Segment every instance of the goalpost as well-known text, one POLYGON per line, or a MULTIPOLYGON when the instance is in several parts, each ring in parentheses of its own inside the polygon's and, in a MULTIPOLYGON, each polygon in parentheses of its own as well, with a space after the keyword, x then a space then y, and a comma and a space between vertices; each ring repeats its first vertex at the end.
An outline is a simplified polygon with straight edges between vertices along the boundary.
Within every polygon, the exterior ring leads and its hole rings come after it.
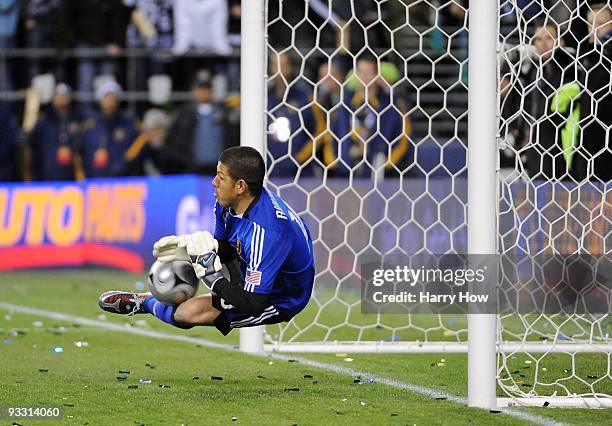
MULTIPOLYGON (((556 135, 555 142, 538 151, 545 139, 540 129, 546 121, 563 128, 579 101, 575 93, 564 116, 559 110, 536 115, 527 104, 535 92, 546 86, 534 46, 534 29, 541 22, 554 22, 559 34, 552 36, 554 48, 562 46, 560 40, 587 42, 584 0, 573 7, 560 0, 547 9, 537 2, 522 10, 516 0, 470 0, 469 20, 460 0, 404 0, 339 2, 349 7, 340 10, 327 0, 259 0, 242 3, 241 141, 264 152, 268 163, 267 184, 289 202, 312 230, 317 272, 313 297, 307 309, 288 324, 240 330, 240 350, 345 353, 468 353, 468 405, 486 408, 509 405, 611 407, 612 321, 607 313, 538 312, 466 315, 409 313, 404 315, 361 314, 360 267, 369 256, 463 253, 532 256, 543 254, 566 255, 578 253, 610 256, 612 209, 610 183, 592 181, 597 172, 588 164, 586 180, 576 177, 578 166, 552 177, 541 159, 539 173, 532 174, 534 149, 544 158, 587 158, 583 132, 569 146, 556 135), (374 58, 376 78, 368 81, 367 72, 358 69, 365 57, 374 58), (370 98, 372 87, 384 94, 370 98), (515 106, 509 92, 518 99, 515 106)), ((580 73, 580 52, 571 55, 575 77, 564 79, 544 95, 548 104, 564 84, 575 82, 581 95, 590 89, 580 73)), ((540 289, 518 280, 516 270, 499 268, 499 284, 515 285, 519 294, 536 297, 540 289)), ((593 111, 574 122, 582 128, 600 120, 593 111)), ((608 64, 602 54, 600 64, 608 64)))

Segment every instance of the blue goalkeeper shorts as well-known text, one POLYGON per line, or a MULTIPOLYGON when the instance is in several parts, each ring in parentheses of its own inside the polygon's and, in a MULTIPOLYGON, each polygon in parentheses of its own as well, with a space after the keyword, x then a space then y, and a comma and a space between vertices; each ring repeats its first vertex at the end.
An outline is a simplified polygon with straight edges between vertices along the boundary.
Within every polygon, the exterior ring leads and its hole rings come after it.
POLYGON ((215 326, 223 335, 227 335, 232 329, 237 328, 249 327, 270 324, 275 324, 291 320, 294 315, 278 308, 272 305, 268 306, 260 315, 256 316, 243 313, 233 307, 227 307, 219 296, 213 294, 212 299, 212 305, 222 313, 213 321, 215 326))

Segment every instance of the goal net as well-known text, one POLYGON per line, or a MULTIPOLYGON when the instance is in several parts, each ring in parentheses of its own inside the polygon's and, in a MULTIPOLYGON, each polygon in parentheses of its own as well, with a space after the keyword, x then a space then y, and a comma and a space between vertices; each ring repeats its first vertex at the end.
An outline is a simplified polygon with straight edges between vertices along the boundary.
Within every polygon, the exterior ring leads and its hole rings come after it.
MULTIPOLYGON (((267 93, 266 98, 268 185, 279 193, 306 222, 312 233, 317 273, 312 300, 306 309, 289 323, 265 328, 266 345, 271 350, 322 352, 467 352, 467 315, 461 310, 422 311, 409 309, 403 314, 364 313, 362 302, 362 266, 371 260, 399 256, 406 260, 467 253, 468 158, 468 10, 466 0, 390 0, 386 1, 266 0, 267 93)), ((561 397, 583 405, 602 406, 611 405, 612 321, 603 306, 610 302, 610 263, 612 219, 610 124, 610 83, 612 42, 606 44, 612 28, 610 7, 580 0, 536 1, 500 0, 498 46, 498 141, 498 164, 479 165, 498 168, 497 254, 498 279, 499 294, 532 307, 499 312, 497 331, 498 368, 497 394, 504 402, 542 405, 561 397), (581 280, 576 297, 567 296, 568 273, 555 277, 549 271, 581 271, 575 265, 599 272, 581 280), (570 255, 585 255, 577 261, 570 255)))

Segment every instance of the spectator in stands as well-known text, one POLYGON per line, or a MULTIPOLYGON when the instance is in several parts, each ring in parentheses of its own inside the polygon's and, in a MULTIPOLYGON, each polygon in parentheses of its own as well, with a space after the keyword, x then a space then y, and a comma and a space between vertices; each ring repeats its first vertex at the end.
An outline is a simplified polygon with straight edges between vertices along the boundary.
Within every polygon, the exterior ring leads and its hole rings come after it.
POLYGON ((588 45, 581 46, 580 58, 582 67, 582 77, 583 90, 580 98, 582 133, 581 139, 583 148, 588 152, 588 178, 605 182, 612 180, 612 143, 611 139, 612 115, 611 69, 612 65, 612 11, 609 4, 597 4, 590 7, 587 16, 589 31, 588 45))
POLYGON ((17 171, 15 170, 16 158, 16 149, 18 126, 18 122, 11 103, 7 102, 0 102, 0 182, 14 181, 17 171))
MULTIPOLYGON (((241 45, 241 16, 242 12, 241 5, 241 0, 229 0, 228 40, 232 49, 239 50, 241 45)), ((240 58, 229 58, 227 72, 229 85, 228 90, 231 92, 239 92, 240 88, 240 58)))
POLYGON ((221 55, 227 55, 231 53, 231 49, 228 38, 228 8, 226 0, 209 0, 205 1, 195 0, 175 0, 174 10, 175 44, 173 49, 176 54, 183 54, 192 48, 206 50, 221 55))
POLYGON ((71 90, 66 84, 61 83, 56 86, 51 106, 41 117, 29 136, 30 166, 30 176, 32 180, 75 180, 75 157, 79 126, 79 118, 71 104, 71 90))
POLYGON ((334 61, 324 62, 318 67, 318 82, 317 89, 314 94, 313 105, 312 109, 315 120, 315 134, 316 150, 317 156, 322 163, 333 173, 337 165, 335 162, 336 158, 334 150, 334 140, 333 133, 329 131, 328 123, 334 122, 338 112, 336 106, 340 104, 342 100, 341 88, 344 79, 344 75, 338 62, 334 61))
MULTIPOLYGON (((387 5, 374 6, 369 0, 335 0, 332 4, 333 11, 337 16, 340 25, 345 28, 345 32, 348 36, 348 40, 345 40, 345 46, 351 54, 356 55, 360 53, 366 46, 371 49, 382 47, 386 48, 390 46, 390 33, 387 26, 382 23, 390 9, 387 5)), ((323 8, 327 8, 326 2, 318 2, 323 4, 323 8)))
POLYGON ((356 177, 369 177, 373 172, 386 171, 395 175, 407 167, 408 151, 409 122, 394 103, 390 108, 392 102, 391 89, 388 82, 380 76, 376 59, 364 53, 357 61, 356 74, 356 89, 346 90, 344 100, 332 125, 332 130, 338 139, 337 154, 342 162, 338 164, 338 174, 345 175, 352 173, 356 177))
MULTIPOLYGON (((463 61, 467 56, 468 43, 467 22, 467 11, 469 7, 469 0, 438 0, 438 11, 436 15, 438 18, 437 26, 432 33, 433 38, 432 42, 439 55, 444 55, 449 48, 450 54, 456 59, 463 61), (443 40, 446 36, 445 34, 449 35, 447 44, 443 40)), ((467 82, 467 70, 464 70, 463 79, 467 82)))
MULTIPOLYGON (((24 10, 23 17, 25 30, 25 46, 29 48, 53 48, 57 47, 57 42, 55 38, 55 24, 59 4, 59 0, 27 0, 24 10)), ((43 66, 43 62, 50 62, 44 61, 40 58, 33 57, 29 59, 29 81, 35 76, 47 71, 43 66)), ((55 72, 52 68, 50 71, 55 72)))
MULTIPOLYGON (((15 47, 15 39, 21 7, 21 0, 0 0, 0 49, 15 47)), ((0 55, 0 91, 9 91, 13 90, 12 70, 9 61, 4 55, 0 55)))
POLYGON ((115 74, 115 59, 121 55, 125 40, 126 30, 131 10, 124 6, 121 0, 60 0, 56 31, 59 49, 65 49, 74 47, 86 49, 93 48, 105 48, 106 55, 102 60, 84 56, 79 59, 77 70, 77 87, 79 91, 92 91, 94 77, 98 75, 110 75, 115 74))
POLYGON ((268 137, 267 146, 273 161, 268 167, 272 176, 295 176, 300 169, 300 175, 311 175, 313 171, 315 151, 312 143, 315 127, 314 116, 309 105, 309 96, 305 89, 297 84, 292 61, 288 53, 270 55, 270 72, 271 78, 268 90, 268 111, 275 120, 282 118, 287 119, 289 127, 288 132, 290 136, 289 140, 279 137, 279 133, 273 133, 268 137))
POLYGON ((501 113, 504 118, 503 123, 508 128, 502 130, 506 135, 506 142, 512 149, 502 152, 500 160, 501 167, 516 168, 519 161, 523 163, 528 176, 534 179, 570 179, 581 180, 584 176, 584 154, 577 151, 578 147, 572 140, 571 119, 575 113, 570 102, 564 103, 562 109, 557 108, 556 96, 563 87, 575 81, 574 50, 564 47, 564 40, 559 36, 557 24, 550 20, 540 20, 535 24, 532 40, 533 45, 520 53, 517 48, 515 56, 505 55, 506 62, 502 64, 500 84, 501 104, 501 113), (519 158, 514 157, 513 152, 519 153, 519 158))
POLYGON ((516 0, 516 4, 521 11, 523 18, 527 21, 536 19, 543 20, 545 15, 549 13, 555 4, 558 3, 558 0, 542 0, 535 2, 532 0, 516 0))
POLYGON ((569 179, 580 180, 584 178, 584 157, 577 147, 569 148, 575 143, 562 132, 572 113, 569 107, 561 111, 552 106, 554 95, 565 85, 574 82, 576 78, 573 53, 564 47, 563 39, 559 36, 557 24, 549 20, 536 23, 533 39, 533 44, 538 55, 537 61, 527 75, 523 76, 525 91, 521 94, 526 101, 524 114, 528 121, 529 129, 527 142, 524 150, 528 175, 535 179, 569 179))
POLYGON ((81 127, 80 152, 85 177, 104 177, 121 175, 125 168, 125 154, 136 137, 138 124, 136 120, 129 114, 120 110, 120 99, 122 92, 121 86, 115 80, 108 80, 100 85, 95 92, 95 97, 99 104, 99 110, 89 114, 83 122, 81 127))
POLYGON ((161 169, 160 154, 170 121, 169 117, 163 110, 155 108, 151 108, 144 114, 142 126, 142 131, 124 155, 125 165, 122 175, 159 175, 161 169))
POLYGON ((213 103, 213 92, 210 77, 210 73, 205 69, 196 74, 192 87, 193 103, 188 103, 179 109, 171 124, 162 149, 163 173, 197 173, 205 175, 215 175, 218 157, 225 148, 223 134, 224 111, 221 107, 213 103))
MULTIPOLYGON (((127 30, 127 48, 147 48, 159 50, 170 50, 174 43, 174 23, 173 14, 174 0, 123 0, 123 4, 132 9, 132 20, 127 30)), ((149 57, 141 57, 135 58, 137 69, 135 73, 137 79, 136 88, 140 90, 145 90, 148 76, 152 75, 169 73, 170 56, 160 56, 152 52, 149 57)))

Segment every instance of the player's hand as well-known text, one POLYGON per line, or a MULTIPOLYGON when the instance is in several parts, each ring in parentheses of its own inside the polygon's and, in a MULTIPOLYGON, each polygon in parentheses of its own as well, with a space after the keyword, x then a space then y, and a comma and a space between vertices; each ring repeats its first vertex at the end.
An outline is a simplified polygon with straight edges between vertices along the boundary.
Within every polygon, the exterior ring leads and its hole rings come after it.
POLYGON ((199 231, 197 232, 180 237, 180 238, 184 238, 184 244, 186 248, 187 252, 190 256, 200 256, 213 251, 216 253, 218 250, 218 241, 214 238, 210 232, 206 231, 199 231))
POLYGON ((177 260, 183 260, 192 261, 187 251, 185 237, 181 236, 170 235, 163 237, 154 244, 153 249, 153 256, 159 260, 159 261, 166 262, 177 260))
POLYGON ((206 287, 212 291, 217 280, 223 278, 221 262, 215 251, 210 251, 197 257, 196 261, 193 265, 196 276, 203 282, 206 287))
POLYGON ((153 256, 159 260, 164 262, 176 260, 187 260, 191 261, 190 256, 196 257, 209 252, 218 250, 218 241, 214 239, 210 232, 204 231, 199 231, 192 234, 178 236, 172 235, 163 237, 154 244, 153 249, 153 256))

